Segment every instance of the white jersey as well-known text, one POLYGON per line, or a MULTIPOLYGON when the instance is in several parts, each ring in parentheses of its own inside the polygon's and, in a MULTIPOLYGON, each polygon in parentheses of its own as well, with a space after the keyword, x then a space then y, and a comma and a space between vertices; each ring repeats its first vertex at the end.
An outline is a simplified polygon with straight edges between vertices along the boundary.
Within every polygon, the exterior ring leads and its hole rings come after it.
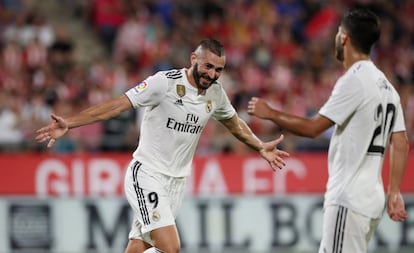
POLYGON ((405 131, 404 118, 399 95, 381 71, 370 61, 359 61, 352 65, 342 77, 337 81, 329 99, 320 110, 319 113, 333 121, 336 125, 330 144, 328 159, 329 178, 325 195, 325 206, 332 205, 342 205, 369 217, 375 218, 381 216, 385 206, 385 197, 381 174, 385 150, 389 141, 390 133, 394 132, 405 131))
POLYGON ((185 69, 177 69, 166 71, 159 71, 125 93, 131 102, 134 108, 145 107, 140 134, 139 144, 132 156, 150 169, 172 177, 184 177, 190 174, 193 157, 202 131, 210 117, 220 120, 228 119, 234 116, 236 112, 229 100, 222 86, 217 81, 200 96, 197 89, 190 84, 186 76, 185 69))

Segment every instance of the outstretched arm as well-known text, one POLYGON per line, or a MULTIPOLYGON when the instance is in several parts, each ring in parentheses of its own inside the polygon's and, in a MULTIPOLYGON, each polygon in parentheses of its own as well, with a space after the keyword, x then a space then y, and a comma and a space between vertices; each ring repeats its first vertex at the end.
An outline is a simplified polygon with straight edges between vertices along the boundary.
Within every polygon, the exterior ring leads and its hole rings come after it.
POLYGON ((406 219, 408 215, 405 209, 404 201, 400 192, 400 185, 401 185, 405 169, 409 146, 407 136, 405 131, 403 132, 396 132, 391 135, 390 146, 389 176, 389 179, 387 195, 387 211, 391 219, 395 221, 402 221, 406 219))
POLYGON ((128 98, 124 95, 90 107, 82 111, 78 114, 74 116, 69 117, 65 119, 54 114, 51 115, 53 122, 50 124, 36 131, 37 136, 34 138, 39 142, 49 141, 47 146, 52 147, 56 139, 60 138, 67 133, 69 129, 79 127, 79 126, 91 124, 100 121, 106 120, 116 116, 125 111, 133 107, 132 106, 128 98))
POLYGON ((248 104, 248 113, 257 117, 264 119, 271 120, 283 129, 287 130, 293 133, 293 134, 305 137, 315 138, 317 137, 334 124, 334 122, 327 118, 319 114, 317 114, 314 118, 310 119, 305 118, 286 113, 272 108, 265 100, 255 97, 253 97, 248 104))
POLYGON ((280 150, 275 147, 283 140, 283 134, 277 139, 270 142, 263 142, 254 134, 246 123, 241 118, 240 119, 236 113, 231 119, 225 120, 220 121, 235 137, 253 149, 259 152, 264 159, 268 161, 273 170, 280 169, 286 164, 282 158, 290 155, 286 152, 280 150))

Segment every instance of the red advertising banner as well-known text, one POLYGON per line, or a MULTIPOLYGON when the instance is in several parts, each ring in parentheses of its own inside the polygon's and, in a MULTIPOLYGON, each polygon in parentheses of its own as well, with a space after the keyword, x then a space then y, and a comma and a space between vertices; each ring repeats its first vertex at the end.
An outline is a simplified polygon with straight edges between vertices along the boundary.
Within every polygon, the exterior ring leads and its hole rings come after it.
MULTIPOLYGON (((40 154, 0 154, 0 195, 59 196, 114 196, 123 194, 124 171, 131 159, 131 154, 104 153, 100 154, 80 154, 62 155, 40 154)), ((324 193, 327 180, 327 160, 326 153, 297 153, 290 156, 284 169, 274 172, 263 159, 257 156, 238 156, 228 155, 195 157, 193 172, 189 180, 187 188, 189 194, 199 196, 247 194, 258 195, 276 195, 298 193, 324 193)), ((410 154, 402 188, 402 192, 414 192, 414 185, 411 181, 414 176, 412 168, 414 164, 414 157, 410 154)), ((383 174, 384 182, 388 181, 388 171, 386 165, 383 174)))

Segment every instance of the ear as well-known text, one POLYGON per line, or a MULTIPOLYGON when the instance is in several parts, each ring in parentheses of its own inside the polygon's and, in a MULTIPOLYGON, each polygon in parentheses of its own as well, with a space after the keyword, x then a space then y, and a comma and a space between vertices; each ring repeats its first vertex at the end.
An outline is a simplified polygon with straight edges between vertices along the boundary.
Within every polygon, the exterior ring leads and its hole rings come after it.
POLYGON ((192 53, 190 59, 192 67, 194 64, 196 64, 197 58, 196 54, 194 53, 192 53))
POLYGON ((341 40, 341 45, 344 46, 348 40, 349 38, 349 37, 348 33, 342 33, 340 38, 341 40))

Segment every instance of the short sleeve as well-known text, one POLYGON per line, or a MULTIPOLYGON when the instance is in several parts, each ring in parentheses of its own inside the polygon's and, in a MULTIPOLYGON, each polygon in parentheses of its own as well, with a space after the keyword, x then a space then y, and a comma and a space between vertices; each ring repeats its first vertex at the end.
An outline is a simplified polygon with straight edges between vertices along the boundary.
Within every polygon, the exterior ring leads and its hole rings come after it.
POLYGON ((226 93, 222 87, 220 85, 220 93, 221 93, 219 97, 217 109, 215 111, 213 115, 213 118, 217 120, 224 120, 232 118, 236 113, 236 111, 232 105, 226 93))
POLYGON ((337 81, 329 98, 319 111, 319 115, 320 114, 328 118, 337 124, 342 125, 345 121, 356 109, 362 102, 364 96, 360 96, 363 91, 362 86, 357 78, 348 76, 344 76, 337 81))
POLYGON ((405 124, 404 116, 401 103, 398 103, 397 109, 396 118, 394 126, 392 130, 392 132, 397 132, 406 131, 405 124))
POLYGON ((146 106, 154 106, 159 104, 164 98, 168 89, 168 80, 162 72, 159 72, 154 75, 149 77, 134 87, 128 90, 125 94, 131 102, 134 108, 146 106))

